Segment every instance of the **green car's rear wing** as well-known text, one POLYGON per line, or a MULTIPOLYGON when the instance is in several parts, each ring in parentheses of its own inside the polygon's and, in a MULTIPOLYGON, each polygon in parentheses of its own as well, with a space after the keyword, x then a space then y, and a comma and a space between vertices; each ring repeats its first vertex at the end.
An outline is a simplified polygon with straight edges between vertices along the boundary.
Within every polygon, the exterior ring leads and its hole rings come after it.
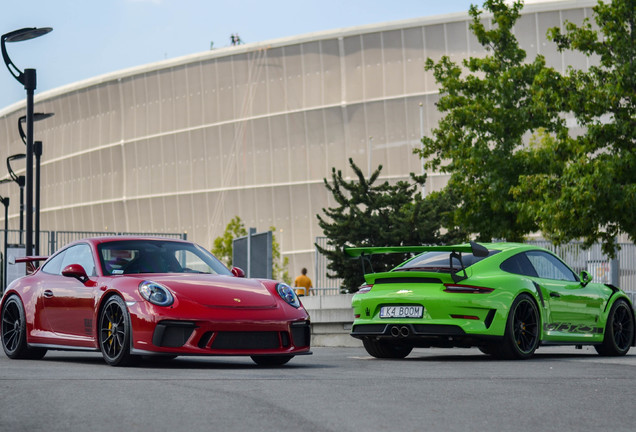
POLYGON ((488 250, 483 246, 471 241, 469 245, 439 246, 405 246, 383 247, 345 247, 343 252, 352 257, 358 257, 364 255, 400 253, 444 252, 454 252, 471 253, 478 257, 484 257, 488 255, 488 250))
POLYGON ((476 257, 486 257, 490 254, 487 248, 475 242, 471 241, 468 245, 436 246, 406 246, 384 247, 344 247, 344 253, 352 257, 360 257, 362 264, 364 274, 366 274, 365 261, 369 261, 368 256, 378 254, 405 253, 440 252, 450 252, 450 264, 451 276, 456 283, 467 278, 465 267, 461 255, 463 253, 471 253, 476 257), (453 260, 458 260, 460 266, 460 270, 454 271, 453 260), (463 276, 458 274, 463 271, 463 276))

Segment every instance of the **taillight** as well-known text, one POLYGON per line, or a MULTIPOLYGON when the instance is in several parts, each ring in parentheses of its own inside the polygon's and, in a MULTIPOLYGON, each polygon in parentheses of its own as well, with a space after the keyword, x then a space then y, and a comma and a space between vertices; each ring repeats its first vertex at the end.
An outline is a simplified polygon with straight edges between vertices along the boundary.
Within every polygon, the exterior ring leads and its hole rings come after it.
POLYGON ((362 284, 357 292, 358 294, 362 294, 367 293, 372 289, 373 285, 374 284, 362 284))
POLYGON ((464 319, 479 320, 479 317, 475 316, 467 315, 451 315, 451 318, 460 319, 464 319))
POLYGON ((491 288, 466 285, 450 284, 444 284, 445 288, 443 291, 451 293, 465 293, 486 294, 491 292, 495 290, 491 288))

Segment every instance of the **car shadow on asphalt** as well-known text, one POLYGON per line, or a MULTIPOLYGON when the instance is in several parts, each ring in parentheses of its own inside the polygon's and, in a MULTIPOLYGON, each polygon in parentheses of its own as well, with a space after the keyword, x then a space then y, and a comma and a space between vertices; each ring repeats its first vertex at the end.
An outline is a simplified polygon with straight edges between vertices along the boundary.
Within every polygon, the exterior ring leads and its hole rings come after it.
MULTIPOLYGON (((160 370, 181 369, 220 370, 272 370, 283 369, 287 370, 294 369, 332 368, 337 366, 322 363, 320 364, 313 363, 309 364, 302 361, 303 356, 297 356, 284 365, 276 366, 268 366, 258 365, 252 361, 249 357, 242 357, 234 356, 230 357, 212 356, 182 356, 173 359, 169 359, 158 357, 144 357, 134 364, 126 368, 139 368, 160 370)), ((78 355, 57 353, 53 355, 49 354, 40 361, 47 362, 84 364, 87 365, 101 365, 108 367, 101 355, 97 354, 91 356, 87 355, 78 355)))
MULTIPOLYGON (((410 356, 403 359, 401 361, 424 362, 455 362, 459 363, 466 362, 503 362, 510 361, 517 362, 521 360, 499 359, 484 354, 466 355, 433 355, 419 354, 416 356, 410 356)), ((536 361, 566 359, 581 359, 600 358, 598 355, 590 353, 574 353, 570 354, 558 353, 535 353, 531 358, 526 360, 531 362, 536 361)))

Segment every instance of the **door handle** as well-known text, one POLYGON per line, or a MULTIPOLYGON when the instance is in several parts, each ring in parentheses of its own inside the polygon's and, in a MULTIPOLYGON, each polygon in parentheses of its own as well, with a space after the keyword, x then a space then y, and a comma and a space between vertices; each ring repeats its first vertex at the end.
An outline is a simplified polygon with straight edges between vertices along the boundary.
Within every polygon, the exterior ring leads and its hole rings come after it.
POLYGON ((562 296, 557 292, 550 292, 550 297, 558 298, 562 296))
POLYGON ((52 298, 54 295, 52 291, 50 290, 45 290, 43 294, 44 296, 44 297, 48 298, 52 298))

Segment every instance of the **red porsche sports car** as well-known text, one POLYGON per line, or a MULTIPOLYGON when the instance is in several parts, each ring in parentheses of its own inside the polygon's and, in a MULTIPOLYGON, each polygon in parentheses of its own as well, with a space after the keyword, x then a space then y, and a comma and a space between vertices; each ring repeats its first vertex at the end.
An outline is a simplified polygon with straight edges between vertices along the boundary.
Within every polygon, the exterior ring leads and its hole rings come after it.
POLYGON ((103 237, 82 240, 68 245, 52 256, 34 273, 14 281, 6 290, 1 301, 1 337, 4 350, 9 358, 42 358, 48 350, 77 350, 100 351, 108 365, 129 365, 141 356, 156 355, 172 357, 184 355, 249 355, 258 365, 283 365, 296 355, 310 353, 310 318, 292 289, 286 284, 270 280, 247 279, 238 267, 230 270, 203 248, 190 242, 168 239, 128 237, 103 237))

